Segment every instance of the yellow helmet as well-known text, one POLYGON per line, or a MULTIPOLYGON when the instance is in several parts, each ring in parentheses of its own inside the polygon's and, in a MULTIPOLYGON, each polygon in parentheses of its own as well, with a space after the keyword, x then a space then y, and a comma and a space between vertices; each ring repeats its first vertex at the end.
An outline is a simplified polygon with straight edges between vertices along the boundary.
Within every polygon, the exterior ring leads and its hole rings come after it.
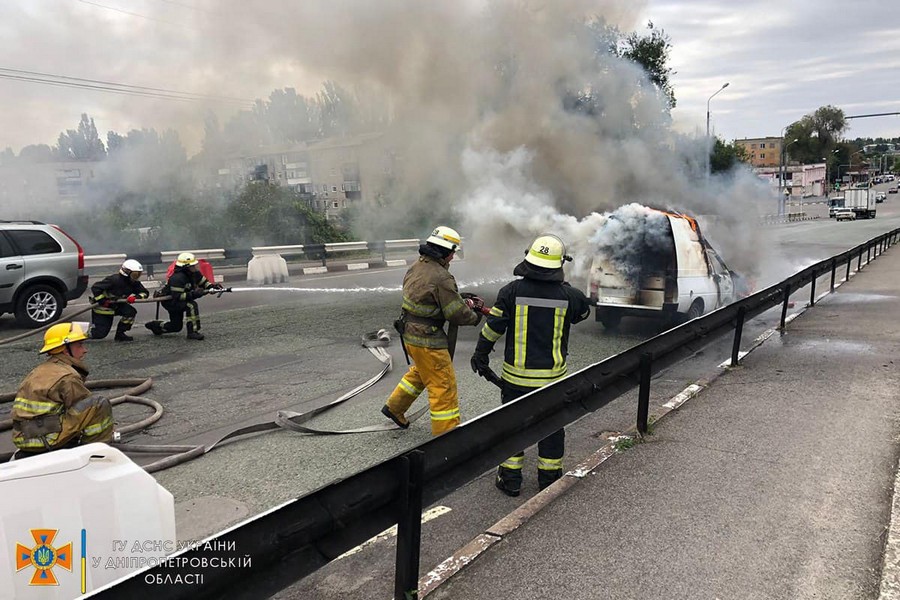
POLYGON ((460 237, 457 231, 449 227, 443 226, 437 226, 426 240, 426 242, 454 251, 458 249, 460 245, 460 237))
POLYGON ((177 256, 176 261, 176 266, 187 266, 199 264, 196 258, 193 253, 187 252, 182 252, 177 256))
POLYGON ((562 268, 564 261, 573 259, 567 255, 565 245, 560 238, 555 235, 549 234, 542 234, 536 238, 526 252, 525 261, 535 266, 552 269, 562 268))
POLYGON ((73 322, 69 323, 60 323, 52 326, 44 333, 44 344, 39 353, 46 353, 55 354, 61 350, 67 344, 85 340, 89 337, 90 324, 86 322, 73 322))

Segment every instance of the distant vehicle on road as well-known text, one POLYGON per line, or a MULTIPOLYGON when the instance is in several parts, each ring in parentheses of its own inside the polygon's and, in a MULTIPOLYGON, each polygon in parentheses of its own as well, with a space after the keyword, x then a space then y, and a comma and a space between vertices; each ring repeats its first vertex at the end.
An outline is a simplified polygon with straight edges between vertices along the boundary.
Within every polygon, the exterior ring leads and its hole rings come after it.
POLYGON ((844 208, 836 211, 835 216, 836 221, 852 220, 856 220, 856 214, 853 210, 844 208))
POLYGON ((890 188, 889 187, 888 192, 890 194, 894 194, 898 193, 898 187, 896 186, 894 186, 890 188))
POLYGON ((884 192, 877 192, 875 196, 875 202, 878 203, 882 203, 885 201, 886 197, 886 193, 884 192))
POLYGON ((867 219, 876 217, 875 200, 875 195, 870 189, 853 189, 846 190, 844 208, 850 209, 854 212, 857 219, 867 219))
POLYGON ((844 208, 845 201, 845 197, 841 195, 842 196, 834 196, 828 199, 829 211, 829 218, 834 218, 836 211, 844 208))

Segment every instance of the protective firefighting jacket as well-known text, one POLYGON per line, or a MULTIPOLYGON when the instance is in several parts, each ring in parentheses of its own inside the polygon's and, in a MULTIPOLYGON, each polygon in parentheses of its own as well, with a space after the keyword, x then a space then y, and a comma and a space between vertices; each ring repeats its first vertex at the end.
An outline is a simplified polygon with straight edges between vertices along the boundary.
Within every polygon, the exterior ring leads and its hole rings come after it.
MULTIPOLYGON (((149 297, 149 292, 140 281, 135 281, 129 276, 119 273, 115 273, 92 285, 91 292, 95 302, 100 303, 106 300, 113 301, 126 298, 132 294, 143 299, 149 297)), ((115 309, 96 306, 94 312, 100 314, 107 314, 111 315, 115 314, 115 309)))
POLYGON ((199 270, 191 271, 188 266, 177 266, 165 285, 160 290, 160 295, 171 295, 173 301, 180 302, 186 302, 193 299, 196 292, 204 290, 208 290, 214 286, 199 270))
MULTIPOLYGON (((65 412, 79 402, 91 396, 91 391, 85 386, 84 381, 88 374, 88 369, 82 362, 65 353, 60 353, 51 356, 31 372, 20 385, 12 408, 13 432, 13 439, 17 447, 25 449, 44 449, 44 442, 52 446, 66 441, 58 439, 62 432, 62 418, 65 412)), ((95 432, 86 431, 87 436, 95 432)))
POLYGON ((563 269, 543 269, 522 261, 514 271, 514 275, 524 277, 506 285, 501 289, 481 331, 475 353, 489 353, 498 339, 506 333, 503 366, 501 376, 503 380, 519 388, 531 389, 540 387, 566 376, 569 332, 571 324, 587 319, 590 313, 590 303, 583 293, 563 282, 563 269))
POLYGON ((459 293, 455 279, 449 270, 447 260, 427 254, 428 248, 420 248, 420 257, 408 270, 404 278, 403 285, 402 319, 405 323, 403 338, 404 344, 428 348, 448 348, 448 338, 443 328, 446 321, 456 325, 476 325, 481 317, 469 308, 459 293))

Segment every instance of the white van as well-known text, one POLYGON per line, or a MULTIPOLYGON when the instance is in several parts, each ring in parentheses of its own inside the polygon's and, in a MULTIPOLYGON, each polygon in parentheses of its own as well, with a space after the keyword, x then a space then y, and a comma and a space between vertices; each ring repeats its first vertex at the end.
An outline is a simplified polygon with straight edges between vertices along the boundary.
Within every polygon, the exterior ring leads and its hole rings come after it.
POLYGON ((668 226, 661 247, 652 248, 648 245, 636 256, 631 256, 627 271, 622 265, 618 269, 609 256, 597 255, 593 259, 588 280, 588 294, 595 307, 595 318, 608 329, 616 328, 623 316, 650 317, 678 322, 695 318, 732 302, 735 298, 735 276, 701 234, 696 220, 686 215, 656 211, 665 216, 668 226))

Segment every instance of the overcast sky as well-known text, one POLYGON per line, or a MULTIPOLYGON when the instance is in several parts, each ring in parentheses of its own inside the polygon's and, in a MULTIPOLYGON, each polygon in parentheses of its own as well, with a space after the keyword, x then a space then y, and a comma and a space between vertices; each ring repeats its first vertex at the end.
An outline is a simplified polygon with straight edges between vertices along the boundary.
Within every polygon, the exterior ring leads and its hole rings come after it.
MULTIPOLYGON (((3 41, 0 75, 32 77, 12 69, 242 99, 265 97, 276 87, 295 87, 300 94, 315 95, 323 80, 365 76, 358 64, 361 48, 373 46, 366 69, 387 70, 392 66, 378 63, 378 51, 387 56, 405 43, 404 32, 420 23, 408 0, 269 0, 262 2, 227 0, 3 0, 0 4, 0 35, 3 41), (402 16, 395 25, 379 21, 379 7, 402 16), (393 48, 383 38, 395 36, 393 48)), ((642 2, 587 0, 522 1, 535 7, 601 13, 624 30, 641 29, 648 19, 671 36, 671 63, 677 106, 672 114, 680 131, 705 132, 706 100, 727 81, 730 85, 711 101, 711 127, 725 139, 779 135, 784 126, 823 105, 833 104, 849 115, 900 111, 900 1, 781 0, 777 1, 649 0, 642 2)), ((0 78, 0 149, 36 143, 54 144, 61 130, 75 127, 83 111, 94 117, 104 142, 109 129, 123 134, 133 128, 177 128, 190 150, 197 150, 204 115, 211 107, 225 120, 238 106, 228 101, 176 101, 123 95, 0 78)), ((847 136, 900 136, 900 116, 852 120, 847 136)), ((426 2, 429 11, 483 4, 482 0, 448 3, 426 2)), ((428 58, 440 57, 440 48, 432 48, 428 58)), ((391 80, 383 73, 377 73, 380 81, 391 80)))

